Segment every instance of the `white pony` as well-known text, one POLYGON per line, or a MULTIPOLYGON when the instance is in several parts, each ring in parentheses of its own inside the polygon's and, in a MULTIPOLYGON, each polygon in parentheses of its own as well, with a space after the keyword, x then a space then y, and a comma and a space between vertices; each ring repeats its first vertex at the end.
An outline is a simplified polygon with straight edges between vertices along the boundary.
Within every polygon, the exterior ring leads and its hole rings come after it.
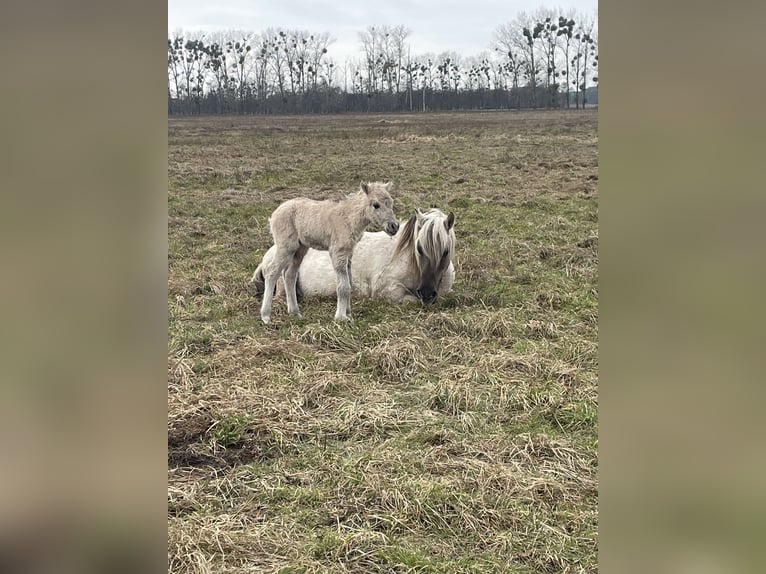
POLYGON ((300 317, 296 288, 298 269, 309 248, 328 252, 336 279, 337 306, 335 320, 350 320, 351 279, 350 275, 353 250, 369 224, 373 223, 390 235, 395 235, 399 228, 399 223, 394 216, 392 199, 389 193, 393 183, 370 182, 362 183, 359 191, 339 200, 318 201, 306 198, 297 198, 286 201, 276 208, 269 220, 270 229, 274 242, 273 255, 263 261, 260 267, 264 290, 261 312, 262 322, 270 323, 272 300, 277 281, 283 272, 288 312, 300 317))
MULTIPOLYGON (((419 211, 404 224, 397 235, 390 237, 381 232, 365 232, 361 240, 356 244, 353 254, 354 265, 352 281, 353 295, 384 299, 394 303, 410 300, 430 304, 436 301, 437 297, 450 291, 454 282, 455 274, 452 258, 455 250, 454 213, 448 215, 437 209, 431 209, 423 213, 419 211)), ((326 252, 309 249, 298 270, 297 290, 302 297, 321 296, 331 296, 335 291, 334 277, 332 261, 326 252)), ((262 269, 275 254, 273 246, 265 255, 261 264, 256 270, 251 280, 256 286, 256 295, 260 296, 265 292, 262 269)))

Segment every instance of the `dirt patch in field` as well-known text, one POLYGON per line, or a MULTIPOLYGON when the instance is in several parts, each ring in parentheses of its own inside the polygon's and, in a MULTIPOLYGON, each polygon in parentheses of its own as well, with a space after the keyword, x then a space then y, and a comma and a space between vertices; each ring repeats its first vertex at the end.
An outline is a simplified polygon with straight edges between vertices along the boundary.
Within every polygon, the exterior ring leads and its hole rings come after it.
POLYGON ((218 469, 231 467, 272 458, 282 454, 273 437, 264 426, 250 426, 236 443, 224 446, 217 443, 213 433, 217 421, 208 413, 196 413, 171 422, 168 429, 168 464, 169 468, 190 467, 210 467, 218 469))

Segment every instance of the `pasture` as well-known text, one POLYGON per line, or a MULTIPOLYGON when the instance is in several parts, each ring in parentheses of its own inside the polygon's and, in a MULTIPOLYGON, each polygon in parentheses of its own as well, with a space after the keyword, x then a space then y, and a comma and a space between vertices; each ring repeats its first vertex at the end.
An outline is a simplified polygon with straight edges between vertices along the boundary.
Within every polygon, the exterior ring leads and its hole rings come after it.
POLYGON ((525 573, 597 571, 598 202, 597 111, 561 111, 269 117, 169 118, 168 144, 168 567, 170 572, 371 573, 525 573), (282 201, 299 196, 321 199, 356 190, 361 180, 394 180, 394 210, 400 220, 431 206, 455 213, 456 246, 454 291, 429 308, 353 298, 351 323, 334 323, 335 299, 303 299, 300 320, 288 315, 284 297, 274 299, 271 325, 264 325, 248 280, 271 244, 267 218, 282 201))

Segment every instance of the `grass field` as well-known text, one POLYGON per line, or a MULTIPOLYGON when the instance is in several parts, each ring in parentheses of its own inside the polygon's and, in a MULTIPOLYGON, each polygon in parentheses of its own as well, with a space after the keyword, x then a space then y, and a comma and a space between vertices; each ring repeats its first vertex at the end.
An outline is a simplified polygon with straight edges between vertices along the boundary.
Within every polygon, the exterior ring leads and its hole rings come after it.
POLYGON ((168 441, 168 565, 171 572, 535 573, 597 571, 598 175, 597 111, 445 113, 439 114, 197 118, 169 120, 168 441), (335 300, 304 300, 302 321, 287 316, 284 299, 275 299, 272 325, 264 326, 247 281, 270 244, 267 217, 280 202, 299 195, 321 198, 355 190, 361 180, 393 179, 396 215, 405 220, 418 207, 454 211, 457 243, 455 291, 431 309, 412 303, 392 307, 378 301, 353 299, 351 324, 333 323, 335 300))

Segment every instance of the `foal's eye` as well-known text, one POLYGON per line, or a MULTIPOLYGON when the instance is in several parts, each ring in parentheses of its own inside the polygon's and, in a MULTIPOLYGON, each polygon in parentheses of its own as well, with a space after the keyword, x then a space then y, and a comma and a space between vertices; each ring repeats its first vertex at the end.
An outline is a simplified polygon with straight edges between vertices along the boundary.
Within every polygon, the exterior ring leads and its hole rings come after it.
POLYGON ((372 204, 374 209, 378 209, 380 206, 381 205, 377 202, 375 202, 372 204))

